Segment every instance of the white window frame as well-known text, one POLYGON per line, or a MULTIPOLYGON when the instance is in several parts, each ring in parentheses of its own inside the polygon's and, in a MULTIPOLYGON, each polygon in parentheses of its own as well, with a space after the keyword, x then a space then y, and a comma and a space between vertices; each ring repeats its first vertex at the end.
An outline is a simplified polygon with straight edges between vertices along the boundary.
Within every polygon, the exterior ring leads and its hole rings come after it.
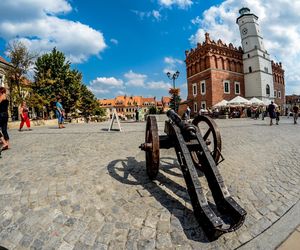
POLYGON ((194 96, 198 95, 197 94, 197 83, 193 83, 192 86, 193 97, 194 96))
POLYGON ((277 90, 274 90, 274 97, 277 98, 277 90))
POLYGON ((204 80, 200 82, 200 89, 201 95, 205 95, 206 93, 206 84, 205 80, 204 80), (204 91, 202 91, 202 86, 204 86, 204 91))
POLYGON ((206 101, 201 101, 201 109, 206 109, 206 101), (203 106, 204 104, 204 108, 203 106))
POLYGON ((278 91, 278 98, 281 99, 281 91, 278 91))
MULTIPOLYGON (((234 88, 235 94, 241 94, 240 86, 240 82, 235 82, 234 88), (236 88, 237 84, 239 87, 239 92, 236 92, 236 88)), ((225 87, 224 88, 225 90, 225 87)))
POLYGON ((197 109, 198 111, 197 107, 197 103, 195 101, 194 106, 194 112, 197 113, 198 112, 197 109))
POLYGON ((228 80, 224 80, 223 83, 223 89, 225 94, 230 94, 230 81, 228 80), (225 83, 228 83, 228 92, 225 91, 225 83))

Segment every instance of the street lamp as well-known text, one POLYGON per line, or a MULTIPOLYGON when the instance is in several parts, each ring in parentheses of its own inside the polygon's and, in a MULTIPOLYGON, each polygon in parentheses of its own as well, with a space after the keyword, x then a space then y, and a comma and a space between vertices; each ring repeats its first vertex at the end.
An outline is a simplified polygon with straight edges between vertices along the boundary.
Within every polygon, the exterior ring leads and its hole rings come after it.
POLYGON ((177 70, 173 75, 169 72, 167 72, 167 75, 169 79, 173 81, 173 87, 175 90, 175 78, 176 80, 179 76, 180 72, 177 70))
POLYGON ((170 94, 173 94, 173 103, 175 112, 179 111, 178 110, 177 107, 177 103, 176 103, 178 98, 179 92, 179 88, 176 92, 175 85, 175 81, 179 76, 180 72, 177 70, 176 72, 172 74, 169 72, 167 72, 167 75, 169 79, 173 81, 173 89, 170 89, 170 94))

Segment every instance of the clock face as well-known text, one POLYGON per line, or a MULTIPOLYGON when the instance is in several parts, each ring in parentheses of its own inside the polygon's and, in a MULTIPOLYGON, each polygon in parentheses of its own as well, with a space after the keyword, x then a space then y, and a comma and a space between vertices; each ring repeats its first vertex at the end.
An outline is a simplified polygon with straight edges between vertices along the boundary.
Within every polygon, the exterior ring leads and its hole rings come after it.
POLYGON ((242 33, 244 35, 246 35, 248 31, 248 29, 247 28, 243 28, 242 33))

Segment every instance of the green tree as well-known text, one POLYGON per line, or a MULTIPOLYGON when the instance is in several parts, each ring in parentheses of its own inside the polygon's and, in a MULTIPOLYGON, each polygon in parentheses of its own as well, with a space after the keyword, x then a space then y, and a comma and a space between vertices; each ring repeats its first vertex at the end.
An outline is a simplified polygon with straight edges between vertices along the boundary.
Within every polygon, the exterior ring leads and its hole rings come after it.
POLYGON ((51 104, 55 98, 58 94, 62 98, 66 112, 70 112, 75 110, 79 106, 80 90, 82 77, 81 73, 76 70, 72 70, 70 67, 71 65, 69 61, 66 61, 65 55, 61 52, 54 48, 50 53, 40 56, 37 60, 35 64, 35 80, 33 84, 33 88, 39 95, 48 100, 46 105, 48 110, 52 109, 51 104))
POLYGON ((149 114, 157 114, 158 112, 157 108, 155 106, 151 106, 149 109, 149 114))
POLYGON ((19 41, 14 42, 9 44, 6 51, 8 56, 10 60, 11 68, 10 66, 7 72, 8 85, 10 93, 10 97, 9 95, 11 106, 10 104, 11 109, 16 105, 20 104, 25 98, 25 94, 30 86, 26 86, 25 83, 29 84, 28 83, 26 76, 29 70, 33 64, 34 59, 37 58, 35 54, 31 53, 23 43, 19 41))
POLYGON ((169 92, 171 96, 170 104, 170 108, 174 110, 176 112, 178 112, 179 106, 181 100, 180 95, 180 89, 178 88, 171 88, 169 91, 169 92))
POLYGON ((88 117, 89 115, 93 115, 97 111, 101 113, 100 109, 99 108, 99 104, 93 93, 87 88, 87 86, 82 84, 80 89, 81 95, 80 99, 79 110, 81 110, 82 114, 84 117, 88 117))

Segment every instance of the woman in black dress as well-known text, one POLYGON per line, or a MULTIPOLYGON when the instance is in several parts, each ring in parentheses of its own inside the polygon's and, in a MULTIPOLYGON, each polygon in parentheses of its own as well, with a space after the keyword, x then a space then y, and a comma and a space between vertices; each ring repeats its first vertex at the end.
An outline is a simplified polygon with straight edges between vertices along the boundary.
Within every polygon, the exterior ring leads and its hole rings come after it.
POLYGON ((2 131, 3 136, 2 141, 3 143, 2 150, 5 150, 9 148, 9 136, 7 132, 8 116, 8 109, 9 103, 6 96, 6 90, 4 87, 0 87, 0 128, 2 131), (4 137, 4 141, 3 139, 4 137))

